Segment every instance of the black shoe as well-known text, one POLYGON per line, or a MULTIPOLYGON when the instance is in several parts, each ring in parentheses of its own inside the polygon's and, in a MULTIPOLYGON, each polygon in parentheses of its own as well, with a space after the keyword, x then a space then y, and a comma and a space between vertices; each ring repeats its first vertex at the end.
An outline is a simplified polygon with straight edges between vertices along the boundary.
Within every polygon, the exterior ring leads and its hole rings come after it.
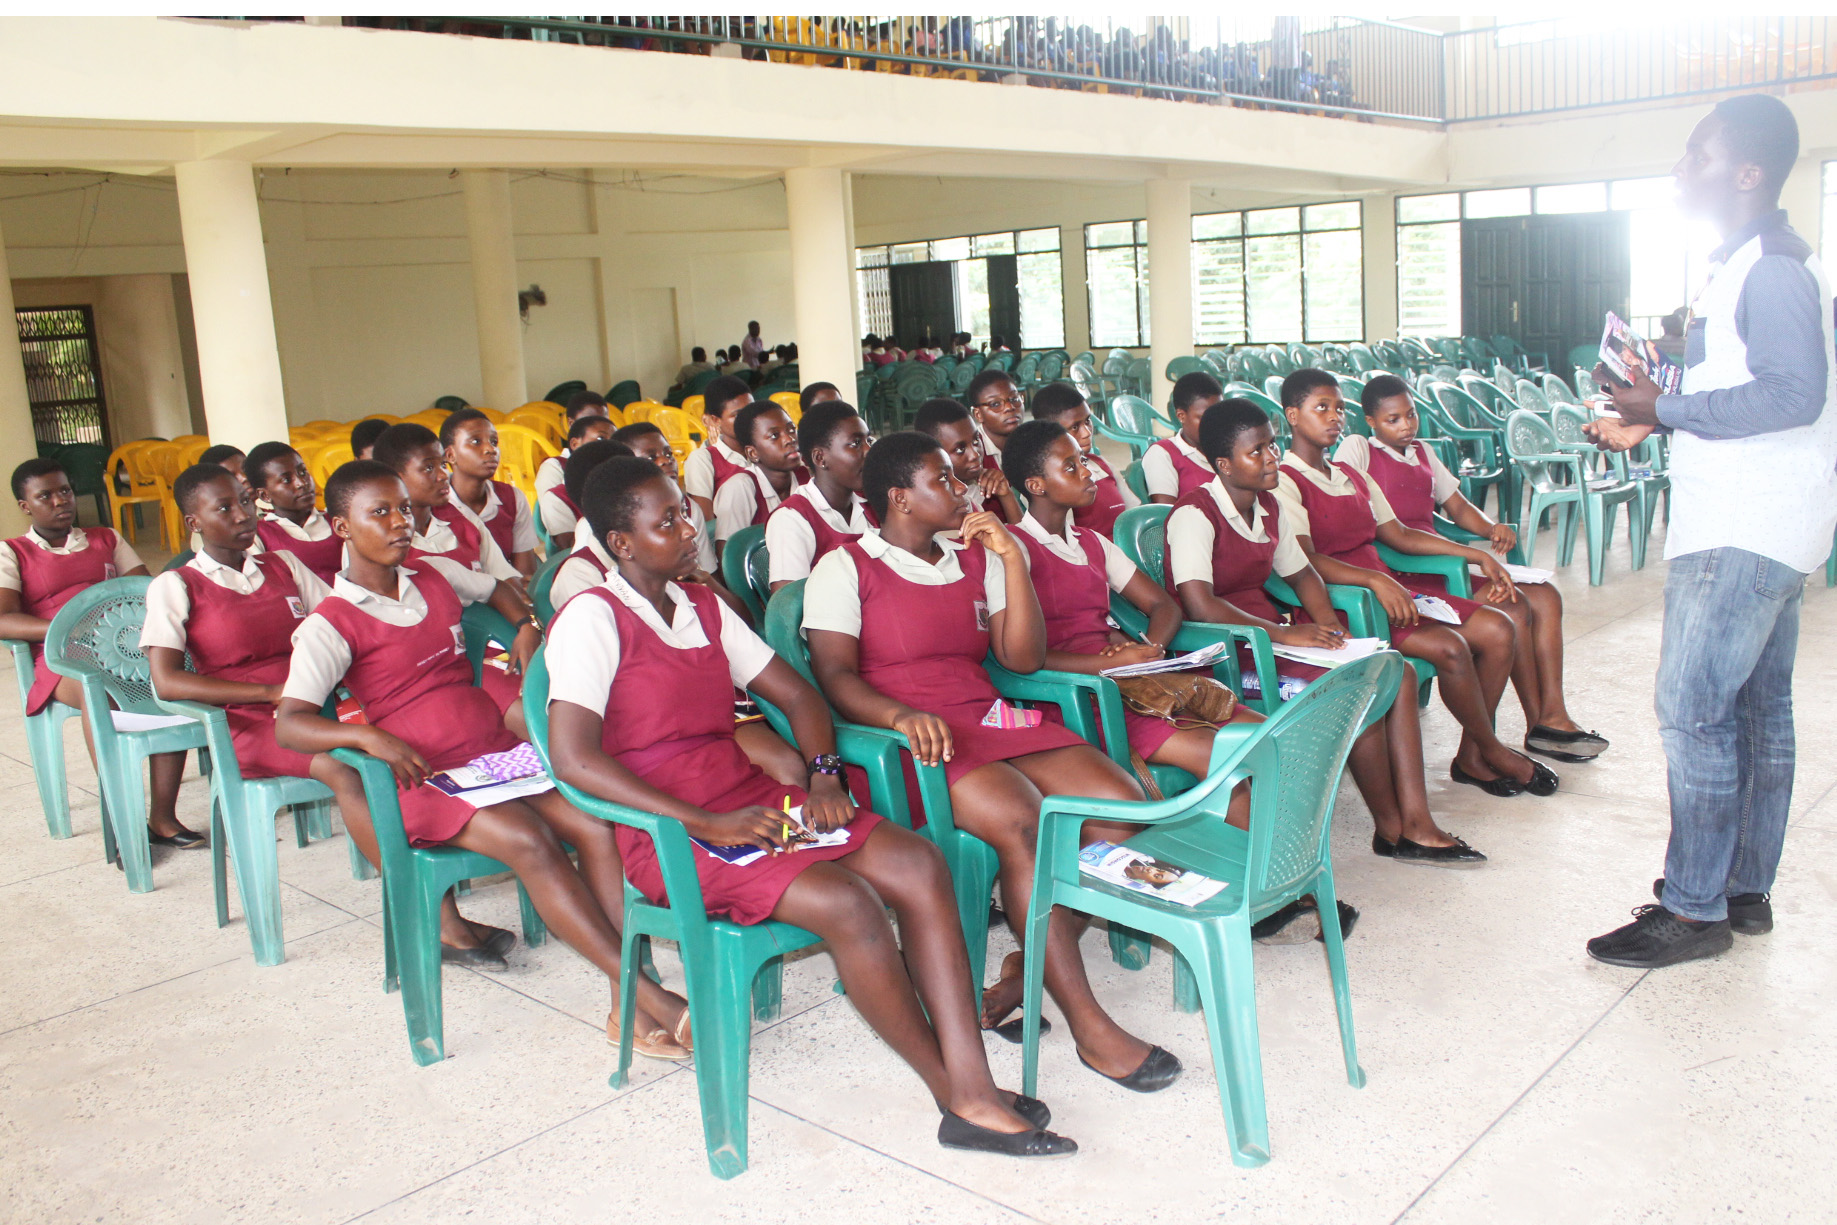
POLYGON ((1714 956, 1729 949, 1734 944, 1728 920, 1713 922, 1691 922, 1674 915, 1662 906, 1653 904, 1633 909, 1634 922, 1588 941, 1586 948, 1590 957, 1608 964, 1643 969, 1660 968, 1691 960, 1714 956))
POLYGON ((1525 750, 1561 761, 1572 763, 1585 763, 1591 761, 1609 746, 1609 742, 1597 733, 1590 731, 1564 732, 1539 724, 1528 731, 1524 743, 1525 750))
MULTIPOLYGON (((1049 1127, 1052 1117, 1050 1108, 1041 1100, 1021 1094, 1015 1093, 1010 1107, 1014 1113, 1041 1131, 1049 1127)), ((940 1106, 940 1114, 949 1113, 940 1106)))
POLYGON ((181 826, 178 833, 171 835, 156 835, 149 828, 148 839, 150 845, 180 849, 191 849, 208 845, 208 838, 204 835, 190 830, 181 826))
MULTIPOLYGON (((1359 910, 1341 899, 1337 904, 1337 911, 1340 923, 1342 941, 1350 937, 1360 915, 1359 910)), ((1324 944, 1324 930, 1314 938, 1324 944)))
POLYGON ((1251 929, 1253 940, 1258 943, 1274 945, 1301 944, 1317 938, 1322 933, 1317 906, 1309 899, 1293 901, 1254 924, 1251 929))
MULTIPOLYGON (((1746 893, 1727 896, 1727 918, 1732 931, 1746 935, 1765 935, 1773 929, 1773 919, 1770 902, 1770 893, 1746 893)), ((1653 882, 1653 893, 1655 898, 1661 898, 1665 880, 1662 876, 1653 882)))
MULTIPOLYGON (((1019 1045, 1024 1041, 1023 1029, 1024 1017, 1017 1016, 1000 1024, 990 1027, 989 1031, 996 1034, 1011 1043, 1019 1045)), ((1039 1032, 1042 1036, 1052 1032, 1053 1026, 1048 1018, 1042 1017, 1040 1021, 1039 1032)))
POLYGON ((1091 1065, 1079 1051, 1078 1058, 1086 1067, 1125 1088, 1142 1093, 1152 1093, 1165 1088, 1177 1080, 1184 1068, 1177 1057, 1157 1045, 1152 1047, 1149 1053, 1134 1071, 1119 1077, 1110 1076, 1091 1065))
POLYGON ((1560 779, 1556 773, 1541 763, 1532 761, 1533 773, 1531 780, 1523 786, 1527 792, 1537 797, 1547 797, 1555 794, 1559 787, 1560 779))
POLYGON ((1522 794, 1526 789, 1525 785, 1512 778, 1501 776, 1488 780, 1483 780, 1469 774, 1456 763, 1450 763, 1450 778, 1456 783, 1477 787, 1489 794, 1501 798, 1510 798, 1522 794))
POLYGON ((517 935, 512 931, 483 924, 474 924, 474 928, 491 933, 484 940, 481 947, 487 949, 502 958, 516 945, 517 935))
POLYGON ((1487 857, 1459 838, 1448 846, 1428 846, 1403 837, 1391 843, 1374 832, 1372 847, 1374 854, 1406 864, 1462 869, 1478 867, 1487 862, 1487 857))
POLYGON ((462 948, 441 944, 441 962, 491 972, 508 971, 508 964, 504 957, 487 947, 462 948))
POLYGON ((1022 1133, 1005 1133, 982 1127, 946 1111, 938 1128, 938 1141, 942 1147, 1024 1158, 1067 1157, 1078 1152, 1077 1142, 1041 1128, 1022 1133))

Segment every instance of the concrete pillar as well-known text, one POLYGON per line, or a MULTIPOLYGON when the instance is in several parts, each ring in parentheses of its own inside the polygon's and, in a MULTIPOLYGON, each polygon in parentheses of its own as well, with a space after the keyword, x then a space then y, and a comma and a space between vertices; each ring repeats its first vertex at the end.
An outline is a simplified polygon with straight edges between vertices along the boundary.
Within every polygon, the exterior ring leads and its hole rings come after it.
POLYGON ((1395 221, 1395 195, 1384 194, 1366 197, 1362 205, 1363 338, 1367 341, 1396 338, 1398 329, 1397 235, 1395 221))
POLYGON ((488 407, 508 412, 529 401, 523 346, 523 327, 517 304, 518 284, 508 172, 501 170, 468 170, 461 173, 466 208, 483 394, 488 407))
MULTIPOLYGON (((16 321, 14 301, 4 242, 4 234, 0 232, 0 453, 10 457, 5 471, 9 476, 13 466, 37 454, 36 443, 16 321)), ((0 537, 20 536, 26 529, 27 523, 9 489, 0 501, 0 537)))
POLYGON ((1191 183, 1187 180, 1158 179, 1147 182, 1148 261, 1150 272, 1150 359, 1153 369, 1156 405, 1167 406, 1173 383, 1165 377, 1166 366, 1175 358, 1193 355, 1194 341, 1191 254, 1191 183))
POLYGON ((829 381, 852 397, 860 361, 853 309, 853 253, 849 243, 848 208, 849 178, 845 172, 832 167, 796 167, 785 173, 793 291, 801 382, 829 381))
POLYGON ((264 441, 287 438, 288 422, 259 210, 251 165, 239 161, 198 161, 176 165, 176 184, 196 331, 201 388, 210 440, 248 449, 264 441))

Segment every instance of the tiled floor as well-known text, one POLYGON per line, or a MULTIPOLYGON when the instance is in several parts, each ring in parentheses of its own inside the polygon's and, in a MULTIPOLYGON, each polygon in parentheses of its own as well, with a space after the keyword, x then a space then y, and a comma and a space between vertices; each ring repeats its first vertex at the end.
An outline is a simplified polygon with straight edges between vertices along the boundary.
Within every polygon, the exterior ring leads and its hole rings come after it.
MULTIPOLYGON (((832 968, 821 954, 788 968, 784 1019, 754 1035, 750 1172, 727 1183, 710 1177, 703 1157, 693 1071, 641 1061, 630 1089, 608 1089, 607 986, 564 946, 516 950, 507 975, 446 974, 446 1062, 418 1069, 409 1058, 399 1000, 382 993, 378 886, 350 879, 343 838, 280 850, 288 962, 256 968, 240 921, 215 929, 205 853, 163 853, 152 894, 134 896, 102 861, 94 778, 75 731, 68 736, 76 838, 45 838, 16 705, 0 701, 0 785, 8 852, 0 870, 0 1220, 233 1222, 686 1220, 785 1221, 1181 1221, 1208 1218, 1309 1222, 1830 1220, 1829 1136, 1837 1125, 1837 980, 1818 916, 1837 890, 1837 737, 1829 720, 1837 599, 1816 577, 1807 592, 1799 673, 1801 751, 1794 823, 1777 894, 1778 930, 1712 960, 1647 975, 1589 962, 1581 942, 1621 921, 1660 869, 1666 824, 1663 765, 1650 710, 1664 564, 1628 574, 1623 543, 1600 590, 1567 576, 1572 708, 1615 742, 1597 765, 1567 768, 1556 798, 1497 800, 1444 782, 1453 724, 1437 706, 1429 717, 1432 794, 1445 823, 1493 856, 1484 872, 1444 873, 1395 867, 1368 854, 1369 825, 1355 797, 1344 800, 1335 833, 1341 889, 1365 914, 1348 948, 1366 1090, 1346 1086, 1319 946, 1257 950, 1273 1161, 1256 1171, 1230 1164, 1201 1019, 1171 1010, 1169 957, 1136 974, 1115 968, 1094 936, 1088 950, 1102 996, 1130 1027, 1182 1056, 1189 1074, 1165 1094, 1137 1098, 1082 1070, 1061 1031, 1045 1040, 1041 1091, 1084 1152, 1066 1163, 1024 1164, 941 1151, 922 1090, 831 989, 832 968)), ((466 900, 474 916, 513 926, 515 889, 496 883, 466 900)), ((991 1037, 990 1053, 1004 1084, 1019 1082, 1019 1050, 991 1037)), ((203 828, 206 788, 190 778, 181 813, 203 828)), ((1522 722, 1509 696, 1500 722, 1516 735, 1522 722)))

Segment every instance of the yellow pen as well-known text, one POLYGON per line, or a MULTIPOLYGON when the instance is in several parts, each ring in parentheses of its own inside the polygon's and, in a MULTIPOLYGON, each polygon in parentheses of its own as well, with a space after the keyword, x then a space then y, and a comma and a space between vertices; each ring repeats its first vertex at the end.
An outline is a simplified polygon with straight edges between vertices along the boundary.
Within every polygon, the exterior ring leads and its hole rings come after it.
POLYGON ((791 826, 788 820, 791 808, 788 794, 782 801, 782 807, 788 821, 781 823, 781 836, 788 844, 792 833, 791 826))

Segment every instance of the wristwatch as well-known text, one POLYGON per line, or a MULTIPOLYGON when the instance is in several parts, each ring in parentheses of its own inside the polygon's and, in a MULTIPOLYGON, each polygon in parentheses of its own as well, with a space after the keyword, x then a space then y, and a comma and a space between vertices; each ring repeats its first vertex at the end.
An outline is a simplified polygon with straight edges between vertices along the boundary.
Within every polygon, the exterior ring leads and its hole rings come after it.
POLYGON ((841 776, 844 771, 843 761, 838 755, 830 753, 816 755, 809 760, 809 770, 812 775, 823 774, 834 776, 841 776))

